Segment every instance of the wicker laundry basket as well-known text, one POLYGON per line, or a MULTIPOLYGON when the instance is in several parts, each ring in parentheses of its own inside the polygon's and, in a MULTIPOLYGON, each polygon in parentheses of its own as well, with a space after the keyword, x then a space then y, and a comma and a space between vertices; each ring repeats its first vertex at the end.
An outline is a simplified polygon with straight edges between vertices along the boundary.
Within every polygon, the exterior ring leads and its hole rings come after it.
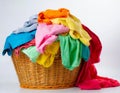
POLYGON ((18 77, 20 84, 21 87, 24 88, 42 89, 54 89, 65 88, 74 87, 76 81, 80 68, 80 66, 76 68, 72 71, 67 70, 69 69, 64 68, 61 62, 60 51, 58 53, 55 58, 54 62, 52 66, 48 68, 44 68, 44 67, 36 63, 32 63, 26 55, 21 52, 20 52, 19 56, 16 56, 15 52, 13 50, 12 59, 14 64, 18 77))

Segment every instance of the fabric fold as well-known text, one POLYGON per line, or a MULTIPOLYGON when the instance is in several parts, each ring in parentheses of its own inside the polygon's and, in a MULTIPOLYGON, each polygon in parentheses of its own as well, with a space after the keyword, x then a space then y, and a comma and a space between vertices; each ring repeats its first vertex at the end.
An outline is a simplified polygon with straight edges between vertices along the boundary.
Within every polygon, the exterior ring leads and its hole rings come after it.
POLYGON ((24 23, 23 27, 17 29, 13 31, 13 33, 18 34, 24 32, 29 32, 37 29, 38 24, 37 20, 38 16, 37 14, 32 16, 29 18, 29 20, 24 23))
POLYGON ((76 40, 70 37, 70 35, 66 35, 66 36, 59 35, 59 38, 58 36, 60 43, 60 47, 61 53, 62 63, 64 67, 70 70, 72 70, 80 65, 81 61, 81 58, 85 59, 83 60, 88 60, 90 55, 90 53, 89 48, 85 46, 78 40, 76 40))
POLYGON ((36 50, 36 46, 31 46, 25 49, 22 49, 22 52, 27 55, 28 58, 34 63, 36 63, 37 60, 40 54, 41 53, 36 50))
POLYGON ((91 37, 89 35, 82 27, 80 20, 75 17, 76 16, 71 15, 66 18, 56 18, 51 20, 53 24, 61 24, 68 27, 70 29, 69 33, 72 38, 74 39, 78 39, 84 44, 87 46, 91 45, 90 44, 89 41, 90 43, 91 37))
POLYGON ((39 23, 43 23, 52 24, 51 19, 58 18, 66 18, 69 14, 69 10, 65 9, 66 8, 61 8, 57 10, 49 9, 47 9, 47 10, 39 13, 38 16, 38 21, 39 23))
POLYGON ((94 65, 94 64, 99 62, 100 60, 100 56, 102 48, 102 45, 97 35, 96 35, 88 28, 84 25, 82 25, 83 27, 89 34, 92 38, 92 40, 90 42, 90 47, 89 45, 90 50, 90 54, 91 52, 89 60, 86 63, 83 59, 82 61, 80 70, 77 81, 76 82, 76 86, 77 86, 81 89, 89 89, 87 90, 94 89, 98 89, 110 87, 120 86, 120 83, 118 81, 111 78, 103 77, 97 75, 97 71, 94 65))
POLYGON ((68 30, 70 29, 62 25, 56 24, 50 25, 43 23, 39 23, 39 25, 38 25, 35 38, 37 51, 41 52, 39 53, 44 53, 44 50, 46 49, 44 49, 46 45, 52 44, 57 38, 57 35, 63 33, 70 31, 68 30))
POLYGON ((27 32, 16 34, 13 33, 9 35, 6 39, 4 47, 2 54, 3 55, 5 55, 7 52, 9 56, 11 56, 13 49, 14 49, 30 41, 35 38, 35 36, 36 30, 34 30, 30 32, 27 32))
POLYGON ((22 45, 17 47, 17 48, 14 49, 16 55, 19 56, 20 51, 23 49, 30 48, 28 47, 35 46, 35 39, 32 40, 22 45))
POLYGON ((57 41, 53 42, 53 43, 46 46, 45 48, 45 52, 43 54, 39 54, 41 55, 37 58, 37 63, 43 66, 43 67, 47 67, 47 68, 51 66, 53 64, 55 57, 56 54, 58 53, 59 47, 60 46, 58 41, 57 41))

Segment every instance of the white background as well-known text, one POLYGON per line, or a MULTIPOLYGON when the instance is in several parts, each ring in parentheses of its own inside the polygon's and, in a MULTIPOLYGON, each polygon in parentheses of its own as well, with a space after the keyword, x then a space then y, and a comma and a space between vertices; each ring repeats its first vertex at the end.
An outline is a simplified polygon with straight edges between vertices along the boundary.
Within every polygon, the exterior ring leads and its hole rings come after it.
POLYGON ((25 21, 32 15, 39 13, 40 11, 48 9, 48 8, 53 9, 57 9, 62 7, 67 8, 71 11, 71 13, 78 17, 81 21, 84 24, 89 27, 92 31, 98 35, 102 43, 103 47, 101 55, 101 59, 100 63, 96 65, 97 69, 99 75, 104 76, 110 77, 116 79, 120 81, 120 30, 120 0, 0 0, 0 93, 41 93, 39 92, 46 93, 62 93, 60 92, 67 93, 116 93, 120 93, 120 87, 103 89, 99 90, 91 90, 93 91, 87 90, 81 90, 77 88, 64 89, 60 90, 37 90, 21 89, 18 82, 16 73, 15 72, 10 56, 7 55, 3 56, 1 55, 6 37, 14 30, 22 26, 25 21))

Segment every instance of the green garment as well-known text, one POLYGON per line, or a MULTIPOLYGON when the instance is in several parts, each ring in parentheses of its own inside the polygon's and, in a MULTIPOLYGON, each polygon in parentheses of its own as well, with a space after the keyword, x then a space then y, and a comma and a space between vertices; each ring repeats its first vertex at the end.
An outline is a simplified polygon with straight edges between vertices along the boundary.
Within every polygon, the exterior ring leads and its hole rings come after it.
POLYGON ((26 49, 22 49, 22 52, 28 56, 33 63, 35 63, 40 54, 41 53, 37 51, 35 46, 30 46, 30 47, 26 49))
POLYGON ((59 35, 60 44, 61 54, 62 59, 62 63, 64 66, 66 68, 70 70, 72 70, 80 65, 81 59, 82 55, 81 57, 82 51, 82 44, 78 41, 80 40, 76 40, 70 37, 70 35, 64 36, 59 35))
POLYGON ((70 37, 70 35, 65 36, 59 35, 58 37, 60 41, 60 45, 61 53, 62 63, 64 66, 66 68, 70 70, 72 70, 80 65, 81 61, 81 58, 85 59, 83 60, 88 60, 90 55, 90 52, 88 47, 84 45, 77 39, 76 40, 70 37))

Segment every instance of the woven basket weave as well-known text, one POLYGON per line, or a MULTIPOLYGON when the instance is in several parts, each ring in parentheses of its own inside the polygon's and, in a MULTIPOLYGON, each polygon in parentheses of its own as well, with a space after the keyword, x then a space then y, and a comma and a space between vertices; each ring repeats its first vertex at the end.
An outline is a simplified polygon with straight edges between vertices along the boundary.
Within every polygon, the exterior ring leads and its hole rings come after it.
POLYGON ((64 68, 61 62, 60 51, 56 56, 54 62, 52 66, 48 68, 44 68, 44 67, 36 63, 32 63, 26 55, 21 52, 20 52, 19 56, 16 56, 15 52, 13 51, 12 57, 13 63, 17 73, 21 88, 22 86, 22 88, 26 88, 43 89, 54 89, 65 88, 74 87, 76 81, 80 68, 80 66, 76 68, 72 71, 67 70, 69 69, 64 68))

